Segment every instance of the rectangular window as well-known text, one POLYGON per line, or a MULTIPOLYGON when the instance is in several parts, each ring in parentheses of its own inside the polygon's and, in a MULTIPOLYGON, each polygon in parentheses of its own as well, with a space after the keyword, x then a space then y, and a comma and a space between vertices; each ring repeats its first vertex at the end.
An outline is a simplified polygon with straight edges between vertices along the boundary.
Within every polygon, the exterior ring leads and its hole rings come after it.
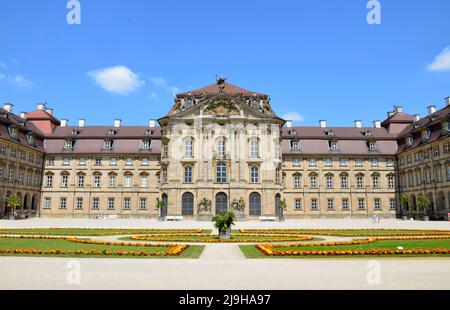
POLYGON ((66 188, 68 187, 68 176, 66 175, 62 175, 61 178, 61 187, 66 188))
POLYGON ((341 176, 341 188, 345 189, 348 188, 348 180, 347 176, 341 176))
POLYGON ((378 189, 380 186, 379 182, 379 178, 378 176, 374 176, 373 178, 372 176, 373 184, 373 188, 378 189))
POLYGON ((332 189, 333 187, 333 176, 327 176, 326 179, 326 185, 327 189, 332 189))
POLYGON ((393 176, 389 176, 388 179, 388 186, 390 189, 394 189, 395 187, 395 178, 393 176))
POLYGON ((300 149, 300 145, 299 141, 291 141, 291 150, 298 150, 300 149))
POLYGON ((294 208, 296 208, 293 210, 297 211, 301 211, 302 209, 302 200, 300 199, 295 199, 295 206, 294 208))
POLYGON ((8 181, 9 183, 13 183, 14 182, 15 174, 13 169, 11 168, 10 167, 8 177, 8 181))
POLYGON ((381 200, 379 198, 375 198, 374 201, 374 209, 377 210, 381 210, 381 200))
POLYGON ((332 199, 327 199, 327 209, 330 210, 334 210, 334 200, 332 199))
POLYGON ((147 199, 145 198, 140 198, 139 208, 142 210, 146 209, 147 207, 147 199))
POLYGON ((69 166, 70 164, 70 158, 68 157, 63 157, 63 161, 62 165, 65 166, 69 166))
POLYGON ((79 166, 85 166, 86 164, 86 158, 84 157, 80 157, 78 163, 79 166))
POLYGON ((364 210, 365 208, 365 199, 363 198, 359 198, 358 201, 358 209, 360 210, 364 210))
POLYGON ((293 166, 300 166, 301 164, 300 163, 300 159, 298 158, 294 158, 293 161, 293 166))
POLYGON ((301 188, 301 177, 299 176, 295 176, 294 179, 294 188, 298 189, 301 188))
POLYGON ((102 164, 102 158, 100 157, 96 157, 98 158, 95 158, 94 162, 95 166, 101 166, 102 164))
POLYGON ((251 183, 259 183, 259 171, 258 167, 252 167, 251 170, 251 183))
POLYGON ((67 198, 63 197, 61 197, 60 200, 60 204, 59 208, 62 209, 66 209, 67 207, 67 198))
POLYGON ((92 209, 95 210, 99 210, 99 198, 93 198, 92 201, 92 209))
POLYGON ((148 177, 146 175, 142 175, 141 178, 141 188, 147 188, 148 186, 148 177))
POLYGON ((311 200, 311 210, 313 211, 317 211, 318 209, 318 200, 314 198, 312 199, 311 200))
POLYGON ((396 200, 392 198, 390 200, 390 210, 396 210, 396 200))
POLYGON ((349 204, 349 199, 345 198, 343 198, 342 201, 342 210, 345 210, 346 211, 350 209, 349 204))
POLYGON ((116 187, 116 175, 112 174, 109 177, 109 187, 112 188, 116 187))
POLYGON ((184 183, 192 183, 192 167, 188 166, 184 168, 184 183))
POLYGON ((141 165, 144 166, 148 166, 149 164, 149 159, 147 158, 142 158, 141 161, 141 165))
POLYGON ((378 165, 378 160, 376 159, 372 159, 371 162, 371 167, 377 167, 378 165))
POLYGON ((361 159, 356 159, 355 162, 355 166, 358 167, 363 167, 363 160, 361 159))
POLYGON ((128 210, 131 208, 131 199, 129 198, 124 198, 123 203, 123 209, 128 210))
POLYGON ((316 167, 317 165, 316 160, 314 159, 310 159, 309 162, 309 166, 312 167, 316 167))
POLYGON ((332 159, 325 159, 324 162, 324 166, 329 167, 333 166, 332 165, 332 159))
POLYGON ((112 157, 111 159, 110 157, 110 166, 117 166, 117 158, 112 157))
POLYGON ((225 164, 223 163, 218 163, 216 167, 216 182, 219 183, 226 183, 227 181, 227 168, 225 164))
POLYGON ((144 139, 146 140, 142 140, 141 143, 141 149, 144 150, 150 150, 151 148, 151 140, 144 139))
POLYGON ((76 209, 80 210, 83 209, 83 198, 77 198, 76 205, 76 209))
POLYGON ((163 158, 168 158, 168 144, 166 143, 164 144, 163 145, 163 158))
POLYGON ((77 179, 77 187, 82 188, 85 186, 85 176, 83 175, 79 175, 77 179))
POLYGON ((115 207, 115 199, 113 198, 108 198, 108 208, 109 210, 113 210, 115 207))
POLYGON ((55 158, 53 157, 48 157, 47 160, 47 165, 50 166, 54 166, 55 162, 55 158))
POLYGON ((130 175, 126 175, 125 178, 124 186, 127 188, 131 188, 132 184, 132 176, 130 175))
POLYGON ((348 159, 340 159, 340 166, 344 167, 348 166, 348 159))
POLYGON ((125 165, 128 166, 132 166, 133 164, 133 158, 129 157, 127 158, 126 159, 125 165))
POLYGON ((251 141, 251 157, 254 158, 258 158, 259 156, 259 145, 258 140, 254 139, 252 140, 251 141))
POLYGON ((95 175, 93 179, 93 187, 98 188, 101 186, 101 176, 99 175, 95 175))
POLYGON ((51 209, 51 198, 49 197, 45 197, 44 200, 44 204, 43 208, 46 209, 51 209))
POLYGON ((185 157, 190 158, 194 157, 193 156, 193 144, 192 139, 186 139, 185 142, 185 157))
POLYGON ((46 183, 46 187, 50 188, 53 187, 53 176, 51 175, 47 175, 46 183))
POLYGON ((386 166, 391 167, 395 166, 394 165, 394 159, 388 158, 386 161, 386 166))
POLYGON ((313 188, 317 188, 317 177, 315 176, 311 176, 310 179, 310 187, 313 188))

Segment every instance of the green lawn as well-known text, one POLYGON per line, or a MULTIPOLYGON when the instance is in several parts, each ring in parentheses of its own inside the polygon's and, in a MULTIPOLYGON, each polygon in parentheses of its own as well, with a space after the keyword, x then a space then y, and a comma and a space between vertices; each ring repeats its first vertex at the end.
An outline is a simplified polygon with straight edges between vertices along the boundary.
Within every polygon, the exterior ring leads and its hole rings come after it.
MULTIPOLYGON (((22 238, 18 239, 14 238, 0 238, 0 250, 15 249, 21 248, 22 249, 56 250, 70 251, 89 250, 95 249, 98 250, 121 251, 144 251, 148 253, 157 252, 162 252, 171 248, 159 246, 153 247, 131 246, 109 245, 89 244, 78 243, 60 239, 30 239, 22 238)), ((173 258, 179 257, 186 258, 197 258, 203 250, 204 246, 191 246, 179 256, 168 256, 167 258, 173 258)), ((63 256, 67 257, 70 256, 83 258, 84 257, 105 257, 109 258, 118 257, 137 257, 135 256, 118 256, 110 255, 106 256, 90 255, 60 254, 62 255, 47 255, 50 256, 63 256)), ((166 258, 165 256, 147 256, 144 258, 166 258)), ((22 254, 25 256, 38 256, 35 254, 22 254)), ((21 254, 0 254, 1 255, 23 255, 21 254)))
MULTIPOLYGON (((197 233, 195 229, 182 229, 178 230, 156 229, 95 229, 63 228, 53 228, 51 229, 40 228, 36 229, 0 229, 0 234, 14 234, 21 235, 19 234, 29 235, 46 235, 85 236, 106 235, 110 234, 111 235, 140 234, 163 234, 186 233, 197 233)), ((212 230, 203 230, 202 233, 205 234, 210 234, 212 230)))

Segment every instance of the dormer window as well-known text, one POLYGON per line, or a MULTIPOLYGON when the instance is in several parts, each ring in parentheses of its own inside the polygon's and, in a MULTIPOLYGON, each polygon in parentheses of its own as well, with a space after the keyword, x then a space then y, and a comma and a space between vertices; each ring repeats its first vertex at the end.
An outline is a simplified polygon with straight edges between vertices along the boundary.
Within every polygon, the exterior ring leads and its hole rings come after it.
POLYGON ((295 130, 292 130, 288 132, 288 134, 293 136, 297 135, 297 134, 295 130))
POLYGON ((187 99, 186 108, 191 108, 193 106, 193 102, 192 98, 189 98, 187 99))
POLYGON ((372 136, 372 132, 367 130, 368 131, 366 131, 362 134, 366 137, 371 137, 372 136))
POLYGON ((17 133, 18 135, 17 127, 13 126, 9 126, 11 127, 8 127, 8 132, 11 138, 16 139, 17 139, 17 133))
POLYGON ((375 141, 371 141, 367 142, 367 146, 370 153, 371 152, 377 151, 377 146, 375 141))
POLYGON ((104 140, 103 145, 103 150, 112 150, 113 148, 113 140, 112 140, 106 139, 108 140, 104 140))
POLYGON ((426 130, 422 131, 422 141, 426 141, 430 138, 430 134, 431 134, 430 130, 426 130))
POLYGON ((251 107, 255 109, 257 109, 259 105, 259 103, 257 99, 252 99, 251 103, 251 107))
POLYGON ((108 131, 108 135, 112 136, 117 134, 117 131, 113 129, 111 129, 108 131))
POLYGON ((291 140, 291 150, 300 150, 300 144, 298 140, 291 140))
POLYGON ((442 122, 442 134, 445 135, 449 133, 450 131, 450 127, 449 125, 450 123, 446 121, 442 122))
POLYGON ((147 129, 145 133, 145 135, 149 136, 153 135, 153 131, 149 129, 147 129))
POLYGON ((30 146, 35 146, 35 142, 34 137, 31 133, 28 133, 26 136, 27 141, 30 146))
POLYGON ((64 145, 64 149, 67 150, 73 150, 75 146, 75 140, 66 140, 64 145))
POLYGON ((335 136, 335 133, 332 131, 328 131, 324 133, 328 136, 335 136))
POLYGON ((328 141, 329 150, 332 151, 337 151, 339 150, 338 143, 337 141, 328 141))
POLYGON ((141 140, 141 144, 140 146, 141 150, 150 150, 151 148, 151 140, 146 139, 142 139, 144 140, 141 140))
POLYGON ((412 145, 414 141, 414 137, 412 136, 408 136, 406 139, 406 143, 407 147, 413 146, 412 145))
POLYGON ((75 136, 80 134, 80 131, 76 129, 73 129, 72 131, 72 135, 75 136))

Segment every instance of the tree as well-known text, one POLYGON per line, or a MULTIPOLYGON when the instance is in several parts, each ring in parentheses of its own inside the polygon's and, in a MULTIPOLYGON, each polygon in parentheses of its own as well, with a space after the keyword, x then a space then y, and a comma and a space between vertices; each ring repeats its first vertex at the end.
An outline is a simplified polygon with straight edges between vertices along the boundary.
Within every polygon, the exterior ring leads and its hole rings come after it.
POLYGON ((423 194, 419 194, 418 198, 417 199, 417 205, 420 209, 423 208, 425 216, 426 214, 427 216, 427 208, 431 205, 431 201, 427 196, 423 194))
POLYGON ((159 211, 160 215, 161 214, 161 210, 164 206, 165 207, 166 204, 164 200, 159 198, 157 198, 156 201, 155 209, 159 211))
POLYGON ((234 220, 235 222, 235 216, 234 212, 230 211, 223 211, 219 214, 213 217, 214 225, 218 230, 219 234, 219 237, 221 232, 223 233, 227 231, 233 225, 235 225, 234 220))
POLYGON ((285 197, 284 199, 280 201, 279 206, 281 209, 285 211, 287 207, 287 203, 285 197))
POLYGON ((212 204, 211 200, 210 200, 206 198, 202 198, 199 203, 198 206, 198 213, 207 213, 211 212, 211 208, 212 204))
POLYGON ((17 207, 18 209, 21 205, 21 201, 19 197, 15 194, 12 194, 6 198, 6 204, 8 208, 12 210, 12 214, 14 214, 16 209, 17 207))
POLYGON ((404 194, 400 195, 400 198, 401 204, 403 208, 401 210, 402 212, 401 213, 403 214, 403 210, 405 209, 409 209, 410 198, 407 194, 404 194))

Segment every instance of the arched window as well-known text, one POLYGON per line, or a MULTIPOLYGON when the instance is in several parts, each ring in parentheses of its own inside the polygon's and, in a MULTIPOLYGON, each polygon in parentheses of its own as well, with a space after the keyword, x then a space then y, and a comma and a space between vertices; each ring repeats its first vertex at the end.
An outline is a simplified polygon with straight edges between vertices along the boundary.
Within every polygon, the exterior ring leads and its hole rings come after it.
POLYGON ((182 195, 182 215, 185 216, 191 216, 193 215, 194 197, 192 193, 188 192, 187 192, 182 195))
POLYGON ((250 176, 250 182, 253 183, 259 183, 259 167, 255 166, 253 166, 251 167, 250 176))
POLYGON ((250 194, 249 199, 249 215, 252 216, 261 216, 261 197, 259 193, 254 192, 250 194))
POLYGON ((184 169, 184 183, 192 183, 192 167, 190 166, 185 166, 184 169))
POLYGON ((221 192, 216 195, 216 202, 215 200, 216 208, 216 214, 218 214, 222 212, 227 211, 228 207, 228 201, 227 196, 225 193, 221 192))
POLYGON ((250 154, 251 158, 258 158, 259 156, 259 143, 257 138, 254 138, 250 140, 250 154))
POLYGON ((227 167, 225 163, 223 162, 218 162, 216 165, 216 182, 219 183, 226 183, 227 181, 227 167))
POLYGON ((193 156, 193 139, 191 138, 186 138, 184 141, 184 151, 185 157, 190 158, 194 157, 193 156))

